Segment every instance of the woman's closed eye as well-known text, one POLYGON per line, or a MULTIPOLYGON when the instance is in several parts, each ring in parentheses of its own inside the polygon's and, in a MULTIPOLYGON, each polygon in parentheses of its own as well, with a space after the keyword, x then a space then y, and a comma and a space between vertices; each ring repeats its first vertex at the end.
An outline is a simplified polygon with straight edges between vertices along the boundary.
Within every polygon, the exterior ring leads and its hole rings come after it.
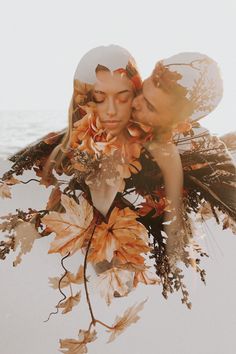
POLYGON ((128 92, 122 92, 117 94, 117 98, 120 103, 124 103, 128 102, 132 97, 133 99, 133 95, 132 92, 126 91, 128 92))
POLYGON ((106 97, 104 93, 102 92, 97 91, 96 93, 96 90, 93 94, 93 99, 95 103, 103 103, 105 99, 105 97, 106 97))

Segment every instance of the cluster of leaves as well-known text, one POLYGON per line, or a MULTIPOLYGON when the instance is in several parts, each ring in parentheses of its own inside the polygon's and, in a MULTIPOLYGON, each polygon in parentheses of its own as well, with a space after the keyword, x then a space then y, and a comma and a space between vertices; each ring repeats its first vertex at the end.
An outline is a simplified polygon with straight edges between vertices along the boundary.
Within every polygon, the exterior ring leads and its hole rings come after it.
MULTIPOLYGON (((84 181, 88 171, 78 170, 62 194, 59 184, 53 188, 46 210, 38 211, 30 209, 26 213, 17 209, 17 214, 7 216, 0 227, 1 231, 6 232, 9 240, 0 242, 0 256, 3 260, 11 250, 21 249, 13 265, 19 264, 23 255, 30 251, 36 239, 54 232, 56 235, 50 246, 49 253, 59 252, 63 257, 71 256, 77 252, 85 253, 84 264, 80 266, 76 274, 67 271, 62 276, 49 279, 52 287, 58 289, 69 288, 69 297, 65 296, 56 306, 57 310, 62 309, 63 314, 70 312, 81 300, 81 290, 74 293, 72 287, 83 284, 91 317, 91 322, 88 330, 80 330, 78 339, 65 339, 60 341, 62 353, 87 353, 87 344, 96 339, 96 331, 91 328, 98 324, 105 326, 111 334, 109 342, 113 340, 131 324, 138 320, 138 312, 143 308, 144 302, 127 309, 122 317, 117 318, 111 327, 95 317, 89 295, 87 284, 89 278, 86 273, 88 261, 92 264, 97 272, 97 288, 109 306, 114 296, 125 296, 141 282, 145 284, 162 284, 164 298, 175 291, 182 292, 182 302, 191 309, 188 291, 183 281, 183 270, 176 266, 172 268, 166 252, 166 237, 163 232, 163 214, 169 207, 164 195, 162 176, 158 167, 152 160, 147 151, 143 150, 134 172, 129 170, 124 193, 118 195, 109 214, 104 218, 93 210, 88 194, 83 193, 83 197, 76 197, 75 191, 79 188, 86 192, 84 181), (131 190, 144 199, 138 207, 125 198, 131 190), (144 261, 147 253, 154 262, 155 272, 151 271, 144 261)), ((208 201, 210 206, 209 216, 214 216, 221 223, 215 208, 227 213, 222 223, 224 228, 234 228, 235 206, 230 198, 230 194, 234 190, 235 172, 223 146, 207 139, 196 143, 192 151, 181 154, 185 177, 185 211, 205 214, 201 209, 204 201, 208 201), (223 181, 229 190, 229 195, 221 196, 219 188, 223 181)), ((38 152, 32 148, 28 149, 29 159, 24 162, 20 156, 16 157, 16 165, 10 172, 5 174, 0 189, 1 196, 7 198, 11 196, 9 187, 13 174, 21 174, 23 170, 35 166, 41 174, 43 163, 47 157, 48 151, 44 144, 42 148, 42 157, 37 160, 38 152)), ((201 280, 205 282, 205 271, 199 267, 200 257, 207 256, 198 245, 187 237, 181 255, 181 262, 187 267, 191 266, 199 273, 201 280), (190 243, 197 257, 192 258, 188 249, 190 243)), ((94 160, 88 160, 88 156, 80 152, 77 157, 81 166, 91 162, 91 170, 94 169, 94 160)), ((191 230, 187 227, 186 235, 191 237, 191 230)), ((53 145, 45 143, 51 151, 53 145)), ((187 213, 184 217, 187 225, 187 213)))

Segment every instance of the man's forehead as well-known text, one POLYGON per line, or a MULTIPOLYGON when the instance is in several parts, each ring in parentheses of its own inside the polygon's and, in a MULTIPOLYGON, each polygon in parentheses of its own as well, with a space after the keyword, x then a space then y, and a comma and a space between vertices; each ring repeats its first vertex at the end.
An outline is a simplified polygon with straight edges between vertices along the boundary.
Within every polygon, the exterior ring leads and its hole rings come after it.
POLYGON ((155 86, 155 85, 151 77, 150 77, 143 81, 143 95, 146 100, 147 100, 158 110, 163 107, 170 106, 172 103, 172 96, 165 92, 160 88, 155 86))
POLYGON ((157 108, 158 101, 157 90, 151 78, 148 78, 144 80, 142 88, 143 95, 146 100, 156 108, 157 108))

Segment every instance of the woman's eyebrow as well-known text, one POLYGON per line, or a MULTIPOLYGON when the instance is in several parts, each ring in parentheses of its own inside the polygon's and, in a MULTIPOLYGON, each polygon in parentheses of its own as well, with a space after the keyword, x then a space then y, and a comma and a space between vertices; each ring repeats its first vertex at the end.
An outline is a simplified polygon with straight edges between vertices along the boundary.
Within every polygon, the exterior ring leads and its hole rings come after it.
POLYGON ((120 91, 116 94, 128 93, 132 91, 127 89, 125 90, 120 91))
MULTIPOLYGON (((117 92, 117 94, 128 93, 132 91, 127 89, 125 90, 124 90, 117 92)), ((103 91, 99 90, 94 90, 94 94, 95 93, 107 94, 103 91)))
POLYGON ((100 90, 95 90, 92 92, 96 93, 100 93, 105 95, 105 92, 104 92, 100 90))

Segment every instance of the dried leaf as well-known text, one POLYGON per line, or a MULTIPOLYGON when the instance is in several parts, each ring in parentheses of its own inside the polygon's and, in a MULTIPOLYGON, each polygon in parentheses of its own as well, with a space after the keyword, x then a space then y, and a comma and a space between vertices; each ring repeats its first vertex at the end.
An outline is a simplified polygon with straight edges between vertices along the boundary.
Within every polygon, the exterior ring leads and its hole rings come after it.
MULTIPOLYGON (((62 280, 60 284, 60 288, 62 288, 66 287, 70 284, 72 283, 77 284, 82 284, 84 281, 84 276, 83 271, 84 273, 84 267, 82 266, 81 265, 78 271, 75 275, 69 271, 66 275, 62 280)), ((51 277, 53 278, 49 278, 49 282, 52 288, 57 289, 58 289, 59 285, 60 277, 51 277)))
POLYGON ((88 230, 90 225, 93 218, 93 209, 91 205, 81 196, 79 200, 79 204, 76 203, 74 199, 62 194, 61 198, 61 202, 66 211, 65 213, 51 212, 47 215, 42 218, 42 222, 46 224, 50 229, 56 233, 56 237, 52 243, 48 253, 55 253, 59 252, 63 256, 69 252, 74 253, 82 247, 87 235, 88 230))
POLYGON ((152 272, 147 270, 143 270, 145 271, 136 271, 135 273, 134 280, 133 284, 135 288, 139 282, 143 283, 146 285, 151 285, 160 284, 160 280, 155 273, 152 272))
POLYGON ((21 181, 17 179, 12 176, 10 176, 12 177, 4 181, 9 185, 13 185, 22 183, 21 182, 21 181))
POLYGON ((20 219, 19 219, 18 215, 13 215, 10 213, 4 216, 0 217, 0 219, 5 220, 7 221, 5 221, 0 224, 0 229, 2 232, 9 231, 7 232, 11 233, 13 229, 14 230, 20 219))
POLYGON ((91 332, 84 330, 80 330, 79 332, 79 336, 78 340, 72 339, 68 339, 60 340, 60 348, 63 349, 63 348, 66 350, 61 350, 62 353, 67 354, 86 354, 88 351, 86 345, 88 343, 92 342, 96 340, 96 331, 91 332))
POLYGON ((116 337, 122 333, 126 328, 132 324, 137 322, 140 318, 140 316, 136 315, 139 313, 138 312, 142 310, 147 299, 138 304, 133 306, 127 309, 122 317, 117 316, 111 330, 107 331, 112 333, 111 334, 107 343, 109 343, 116 339, 116 337))
POLYGON ((235 235, 236 233, 236 224, 234 220, 230 217, 229 216, 225 216, 225 218, 223 220, 223 229, 227 229, 228 227, 235 235))
POLYGON ((73 307, 77 305, 80 302, 81 298, 81 291, 74 296, 71 296, 57 306, 59 308, 63 308, 62 314, 65 314, 71 311, 73 307))
POLYGON ((35 227, 32 223, 19 220, 18 224, 15 228, 16 233, 15 236, 15 251, 18 246, 20 247, 20 251, 17 256, 14 262, 13 263, 14 266, 16 266, 21 262, 22 258, 22 256, 31 251, 33 244, 36 239, 40 238, 40 236, 35 227))
POLYGON ((49 210, 53 210, 56 205, 60 202, 61 196, 61 191, 59 187, 58 186, 53 188, 48 201, 47 204, 46 209, 49 210))
POLYGON ((127 263, 128 262, 141 264, 144 262, 144 258, 139 254, 149 251, 147 230, 143 225, 136 220, 138 216, 135 212, 127 208, 122 209, 114 208, 109 218, 108 223, 103 223, 97 226, 95 231, 90 250, 88 260, 92 262, 97 263, 106 260, 110 262, 114 255, 123 263, 127 263))
POLYGON ((133 280, 133 274, 129 271, 116 268, 112 268, 102 273, 98 276, 97 285, 97 287, 102 297, 104 297, 107 304, 110 305, 112 300, 114 296, 114 292, 119 292, 120 296, 124 296, 128 294, 130 290, 130 284, 132 284, 133 280))
POLYGON ((0 184, 0 196, 2 199, 7 198, 11 198, 11 192, 9 187, 6 182, 2 182, 4 183, 0 184))

